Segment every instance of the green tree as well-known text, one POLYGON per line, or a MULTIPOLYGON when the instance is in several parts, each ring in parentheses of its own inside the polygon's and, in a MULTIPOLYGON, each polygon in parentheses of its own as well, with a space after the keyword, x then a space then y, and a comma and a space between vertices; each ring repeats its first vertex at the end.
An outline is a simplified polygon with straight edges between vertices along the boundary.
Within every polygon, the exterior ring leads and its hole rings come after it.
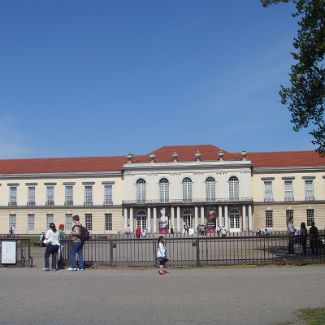
MULTIPOLYGON (((302 128, 307 128, 312 138, 313 145, 317 146, 317 150, 320 154, 325 155, 325 132, 324 115, 325 81, 324 57, 325 49, 325 0, 291 0, 290 2, 294 3, 296 9, 292 16, 298 18, 298 25, 299 27, 297 35, 294 39, 293 44, 295 51, 291 53, 296 63, 291 66, 290 79, 290 87, 285 87, 282 85, 279 93, 281 97, 281 103, 288 106, 290 112, 294 130, 298 131, 302 128)), ((281 2, 289 2, 289 0, 261 0, 264 7, 281 2)))

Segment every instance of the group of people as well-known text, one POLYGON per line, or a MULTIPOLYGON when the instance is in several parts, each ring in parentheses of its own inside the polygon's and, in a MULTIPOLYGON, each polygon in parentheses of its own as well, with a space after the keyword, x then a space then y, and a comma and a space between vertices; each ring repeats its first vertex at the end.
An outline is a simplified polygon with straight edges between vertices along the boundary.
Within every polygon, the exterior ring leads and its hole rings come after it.
MULTIPOLYGON (((44 244, 46 248, 44 255, 45 267, 42 269, 45 271, 56 271, 58 268, 58 262, 57 257, 61 258, 63 257, 64 241, 65 236, 64 229, 64 225, 60 224, 57 230, 55 223, 50 223, 49 228, 45 234, 42 234, 40 239, 44 244), (50 267, 50 263, 49 259, 51 255, 51 269, 50 267)), ((71 246, 71 267, 67 269, 70 271, 84 270, 83 247, 84 243, 81 239, 81 226, 80 219, 78 215, 74 215, 72 219, 74 226, 72 227, 71 236, 72 241, 71 246), (79 257, 79 268, 77 268, 77 254, 79 257)))
MULTIPOLYGON (((305 222, 302 222, 299 230, 294 228, 293 221, 293 219, 289 219, 288 222, 287 227, 289 239, 288 242, 288 254, 294 254, 294 245, 297 241, 301 244, 303 251, 303 255, 306 256, 307 254, 307 244, 308 230, 307 230, 305 222)), ((309 231, 310 246, 312 253, 312 255, 317 255, 318 253, 319 237, 319 232, 317 227, 316 227, 314 222, 313 221, 309 231)))

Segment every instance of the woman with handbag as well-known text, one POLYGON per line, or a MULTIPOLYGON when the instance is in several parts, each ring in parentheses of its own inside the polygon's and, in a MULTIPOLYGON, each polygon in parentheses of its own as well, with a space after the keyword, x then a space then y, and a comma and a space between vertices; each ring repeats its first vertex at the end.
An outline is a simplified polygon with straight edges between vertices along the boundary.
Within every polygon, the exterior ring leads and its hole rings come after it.
POLYGON ((167 272, 165 269, 165 265, 167 261, 168 263, 168 259, 166 256, 166 249, 165 238, 162 236, 161 235, 158 239, 157 258, 158 263, 159 261, 159 274, 162 275, 166 274, 167 272))

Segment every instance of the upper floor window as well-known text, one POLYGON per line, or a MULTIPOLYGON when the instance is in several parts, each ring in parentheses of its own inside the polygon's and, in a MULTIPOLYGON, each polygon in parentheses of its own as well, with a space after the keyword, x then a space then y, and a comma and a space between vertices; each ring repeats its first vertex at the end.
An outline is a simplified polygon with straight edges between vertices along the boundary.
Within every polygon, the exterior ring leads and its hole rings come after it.
POLYGON ((16 206, 17 204, 17 187, 15 186, 10 186, 9 191, 9 205, 12 206, 16 206))
POLYGON ((54 186, 52 185, 47 185, 46 188, 46 205, 52 206, 53 204, 54 206, 54 186))
POLYGON ((27 205, 30 206, 34 206, 35 204, 35 186, 28 186, 27 199, 27 205))
POLYGON ((159 182, 160 200, 160 202, 164 203, 169 202, 169 182, 166 178, 162 178, 159 182))
POLYGON ((189 177, 185 177, 187 178, 184 178, 182 183, 183 185, 183 200, 186 201, 191 201, 192 199, 192 181, 189 177))
POLYGON ((272 182, 271 180, 268 180, 264 181, 264 201, 267 202, 273 201, 273 197, 272 182))
POLYGON ((65 205, 68 206, 72 206, 73 204, 73 186, 71 185, 65 185, 65 205))
POLYGON ((284 183, 284 195, 285 201, 292 201, 294 200, 293 191, 293 184, 292 180, 285 180, 284 183))
POLYGON ((144 179, 139 179, 136 184, 136 189, 137 201, 141 201, 142 202, 146 200, 146 183, 144 179))
POLYGON ((86 185, 84 189, 85 190, 84 194, 85 193, 84 201, 85 205, 92 205, 93 203, 93 187, 90 185, 86 185))
POLYGON ((314 184, 313 179, 305 179, 305 199, 308 200, 314 200, 314 184))
POLYGON ((215 179, 212 177, 208 177, 206 180, 206 200, 209 201, 214 201, 215 199, 215 179))
POLYGON ((229 199, 232 200, 239 200, 239 182, 237 177, 234 176, 229 179, 229 199))
POLYGON ((113 204, 112 191, 112 184, 105 184, 104 187, 104 204, 113 204))

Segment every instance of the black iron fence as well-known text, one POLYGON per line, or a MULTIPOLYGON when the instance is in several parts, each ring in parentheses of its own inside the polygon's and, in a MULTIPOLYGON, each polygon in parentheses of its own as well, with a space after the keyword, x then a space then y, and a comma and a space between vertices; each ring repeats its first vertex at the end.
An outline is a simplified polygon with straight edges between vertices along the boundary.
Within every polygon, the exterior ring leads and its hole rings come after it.
MULTIPOLYGON (((166 237, 167 253, 169 260, 169 265, 178 267, 187 266, 241 264, 282 264, 291 261, 303 261, 307 263, 318 263, 325 262, 325 237, 323 233, 315 238, 296 236, 289 236, 286 234, 262 236, 244 236, 232 234, 233 235, 225 237, 213 236, 202 236, 198 237, 186 236, 175 236, 171 235, 166 237)), ((123 236, 101 236, 97 235, 84 244, 84 259, 87 265, 96 264, 115 266, 151 266, 156 264, 156 260, 157 238, 138 238, 123 236)), ((69 264, 71 239, 65 239, 64 245, 63 255, 67 265, 69 264)))
POLYGON ((33 267, 33 259, 31 255, 31 239, 27 238, 13 237, 4 236, 0 238, 0 266, 16 265, 21 266, 26 266, 33 267))

